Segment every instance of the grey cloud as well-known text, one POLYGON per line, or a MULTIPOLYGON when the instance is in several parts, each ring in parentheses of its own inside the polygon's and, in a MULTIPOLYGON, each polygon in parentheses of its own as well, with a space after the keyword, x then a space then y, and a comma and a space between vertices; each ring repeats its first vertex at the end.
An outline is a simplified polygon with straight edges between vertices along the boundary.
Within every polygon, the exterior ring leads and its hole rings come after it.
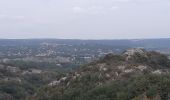
POLYGON ((170 24, 170 4, 169 0, 0 0, 0 38, 28 38, 26 37, 33 38, 40 37, 67 38, 127 38, 160 37, 170 37, 170 32, 169 28, 170 24))

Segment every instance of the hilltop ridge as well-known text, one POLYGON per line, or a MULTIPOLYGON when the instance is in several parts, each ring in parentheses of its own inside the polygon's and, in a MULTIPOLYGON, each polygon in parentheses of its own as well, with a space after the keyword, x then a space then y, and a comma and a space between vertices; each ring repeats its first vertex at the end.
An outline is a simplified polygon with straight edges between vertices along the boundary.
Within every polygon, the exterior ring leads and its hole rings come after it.
MULTIPOLYGON (((109 54, 102 58, 98 60, 84 66, 83 66, 77 70, 67 74, 64 76, 49 83, 47 87, 43 88, 42 89, 34 98, 36 100, 44 100, 40 98, 46 98, 49 100, 101 100, 101 98, 104 98, 104 100, 113 100, 113 98, 120 98, 115 95, 115 94, 108 97, 109 94, 103 92, 105 91, 109 91, 106 89, 98 91, 100 93, 95 96, 101 96, 100 92, 102 95, 107 97, 101 97, 100 99, 96 99, 96 97, 87 98, 87 95, 90 96, 92 91, 94 91, 99 88, 112 86, 112 84, 116 84, 120 82, 120 87, 115 87, 118 89, 116 93, 124 90, 118 88, 123 88, 126 90, 123 92, 128 92, 127 88, 121 85, 130 85, 134 82, 143 77, 144 77, 144 85, 147 79, 149 83, 150 82, 150 78, 155 77, 159 78, 164 76, 169 78, 168 79, 170 80, 169 73, 170 75, 170 61, 166 56, 154 51, 147 51, 143 49, 136 48, 130 49, 129 49, 124 52, 120 55, 109 54), (132 83, 129 83, 131 79, 132 83), (46 92, 44 90, 45 88, 46 92)), ((137 93, 133 95, 131 93, 132 96, 126 97, 129 94, 125 94, 124 99, 114 99, 117 100, 130 100, 134 98, 143 94, 148 91, 146 86, 146 89, 140 91, 140 93, 137 93)), ((153 96, 153 97, 158 96, 163 99, 162 93, 156 92, 153 96)), ((116 91, 113 87, 109 87, 113 89, 112 91, 116 91)), ((169 84, 170 84, 170 82, 166 83, 162 85, 169 84)), ((161 81, 159 80, 154 83, 157 84, 158 83, 155 83, 161 81)), ((144 99, 138 99, 141 100, 146 100, 144 99)), ((137 87, 135 88, 141 88, 137 87)), ((154 84, 152 85, 155 86, 154 84)), ((159 90, 154 90, 157 91, 159 90)))

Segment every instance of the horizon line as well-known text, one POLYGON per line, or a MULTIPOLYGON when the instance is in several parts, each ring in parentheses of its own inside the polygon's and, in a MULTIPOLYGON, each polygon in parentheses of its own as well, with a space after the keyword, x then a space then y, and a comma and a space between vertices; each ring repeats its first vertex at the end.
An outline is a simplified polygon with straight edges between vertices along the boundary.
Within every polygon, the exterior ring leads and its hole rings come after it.
POLYGON ((166 38, 122 38, 118 39, 120 38, 116 39, 117 38, 109 39, 105 38, 101 39, 103 38, 99 39, 89 39, 75 38, 0 38, 0 40, 147 40, 152 39, 150 40, 155 39, 170 39, 170 37, 166 38))

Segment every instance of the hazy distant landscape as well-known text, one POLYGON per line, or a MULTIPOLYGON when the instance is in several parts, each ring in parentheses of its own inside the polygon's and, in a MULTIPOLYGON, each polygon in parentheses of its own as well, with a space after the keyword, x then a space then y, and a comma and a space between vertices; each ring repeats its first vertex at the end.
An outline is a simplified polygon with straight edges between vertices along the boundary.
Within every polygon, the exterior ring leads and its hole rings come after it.
MULTIPOLYGON (((170 45, 167 44, 170 43, 170 39, 152 39, 118 40, 84 40, 50 39, 1 39, 0 42, 0 99, 2 100, 66 100, 92 100, 92 98, 86 99, 80 99, 76 98, 85 94, 77 95, 74 99, 69 99, 65 95, 65 99, 60 94, 56 94, 60 86, 61 83, 66 84, 72 86, 74 83, 66 83, 70 81, 73 82, 72 78, 79 77, 82 81, 81 82, 85 81, 82 77, 86 76, 86 66, 88 71, 93 71, 92 73, 96 73, 94 77, 99 77, 101 72, 96 70, 103 70, 105 74, 102 74, 103 78, 99 80, 102 80, 101 85, 110 80, 110 78, 116 77, 109 72, 105 71, 112 66, 119 67, 118 66, 131 66, 132 69, 124 69, 125 72, 121 72, 122 76, 119 72, 114 72, 119 69, 109 69, 114 71, 113 72, 121 75, 120 79, 124 79, 124 73, 130 73, 134 76, 138 75, 140 73, 147 75, 147 73, 169 73, 170 60, 165 58, 170 55, 170 45), (44 89, 44 85, 50 91, 57 91, 53 93, 46 93, 44 94, 45 90, 40 89, 44 89), (137 74, 131 73, 131 71, 134 70, 138 72, 137 67, 139 67, 141 71, 137 74), (123 61, 127 57, 133 57, 132 61, 123 61), (125 51, 132 48, 138 48, 133 50, 126 54, 125 51), (88 66, 94 66, 95 69, 88 68, 88 66), (50 88, 52 86, 57 90, 51 90, 50 88), (144 74, 143 70, 150 71, 144 74), (157 51, 158 53, 152 53, 152 51, 157 51), (165 57, 159 54, 160 53, 163 54, 166 56, 165 57), (134 64, 137 68, 133 68, 134 64), (119 54, 121 56, 115 56, 119 54), (103 75, 106 75, 105 79, 103 75), (55 94, 57 96, 52 96, 55 94), (45 95, 48 95, 47 98, 45 95), (164 68, 168 68, 167 70, 164 68), (72 75, 68 75, 68 73, 72 75), (35 96, 33 95, 38 94, 35 96), (133 53, 133 55, 130 54, 133 53)), ((93 86, 99 86, 94 84, 95 80, 88 81, 93 83, 87 83, 93 86)), ((87 90, 81 90, 86 94, 87 90)), ((101 100, 94 97, 93 100, 101 100)), ((77 91, 72 90, 72 94, 77 91)), ((126 100, 124 99, 115 99, 118 100, 126 100)), ((80 89, 82 88, 75 87, 74 88, 80 89)), ((128 78, 132 78, 130 75, 128 78)), ((93 76, 93 74, 88 75, 93 76)), ((85 88, 90 88, 89 86, 85 88)), ((100 98, 105 98, 104 96, 100 98)), ((138 100, 143 100, 142 98, 138 100)), ((165 98, 161 100, 166 100, 165 98)))
POLYGON ((170 100, 170 0, 0 0, 0 100, 170 100))

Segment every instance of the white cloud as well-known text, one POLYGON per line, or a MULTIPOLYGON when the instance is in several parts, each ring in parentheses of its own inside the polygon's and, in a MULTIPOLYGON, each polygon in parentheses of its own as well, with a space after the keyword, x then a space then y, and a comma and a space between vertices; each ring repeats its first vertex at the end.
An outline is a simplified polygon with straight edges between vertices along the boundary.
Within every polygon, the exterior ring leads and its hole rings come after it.
POLYGON ((0 19, 3 19, 7 17, 7 15, 2 15, 4 14, 0 15, 0 19))
POLYGON ((77 7, 73 7, 73 11, 76 13, 80 13, 93 14, 103 13, 103 10, 104 8, 100 6, 96 6, 84 7, 85 8, 81 7, 75 6, 77 7))
POLYGON ((84 7, 80 7, 77 6, 73 7, 73 12, 75 13, 88 14, 105 14, 109 12, 110 11, 118 9, 118 7, 116 6, 107 7, 101 6, 94 6, 84 7))
POLYGON ((115 10, 119 8, 120 7, 115 6, 113 6, 109 9, 114 10, 115 10))
POLYGON ((134 3, 152 3, 165 2, 170 1, 168 0, 113 0, 113 2, 121 2, 134 3))
POLYGON ((82 13, 86 12, 86 9, 76 6, 74 8, 73 6, 73 11, 76 13, 82 13))
POLYGON ((10 15, 0 14, 0 19, 8 19, 17 20, 21 20, 27 18, 25 16, 17 15, 10 15))

